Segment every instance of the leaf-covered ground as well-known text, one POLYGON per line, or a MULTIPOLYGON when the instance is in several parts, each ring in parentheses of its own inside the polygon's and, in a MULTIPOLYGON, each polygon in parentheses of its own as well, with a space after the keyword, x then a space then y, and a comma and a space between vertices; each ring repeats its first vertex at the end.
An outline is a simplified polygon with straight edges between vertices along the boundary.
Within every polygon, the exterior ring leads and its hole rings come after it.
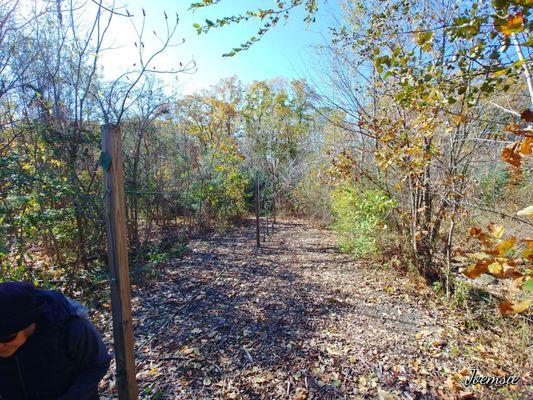
MULTIPOLYGON (((138 362, 138 379, 142 398, 167 399, 338 399, 382 398, 387 399, 480 398, 491 399, 528 398, 531 382, 530 347, 520 338, 503 336, 497 327, 490 330, 469 325, 462 315, 439 302, 433 291, 398 270, 359 261, 338 252, 333 234, 300 221, 282 221, 260 249, 255 248, 254 222, 248 221, 237 228, 206 240, 190 242, 188 254, 166 265, 152 283, 134 289, 134 324, 138 362), (465 387, 463 383, 471 368, 479 368, 480 374, 503 376, 513 374, 522 377, 518 384, 501 388, 465 387)), ((112 397, 113 375, 109 374, 104 381, 104 398, 112 397)), ((110 341, 109 326, 105 337, 110 341)))

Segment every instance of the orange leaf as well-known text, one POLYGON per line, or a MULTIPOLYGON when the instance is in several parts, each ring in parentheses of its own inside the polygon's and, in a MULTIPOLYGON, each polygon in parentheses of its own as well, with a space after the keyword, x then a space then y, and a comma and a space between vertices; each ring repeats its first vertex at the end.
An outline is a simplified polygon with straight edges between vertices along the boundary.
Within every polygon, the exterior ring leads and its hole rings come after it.
POLYGON ((502 33, 506 36, 510 36, 511 34, 519 32, 523 30, 524 26, 523 21, 523 17, 522 13, 518 13, 515 15, 509 15, 509 16, 506 22, 502 22, 497 24, 496 28, 502 33))
POLYGON ((480 260, 475 264, 471 265, 467 268, 462 271, 461 270, 462 274, 471 279, 474 279, 478 277, 482 274, 487 272, 488 271, 488 267, 492 262, 492 260, 480 260))
POLYGON ((467 117, 463 115, 456 115, 452 117, 452 118, 457 125, 461 124, 462 123, 467 121, 467 117))
POLYGON ((528 155, 532 153, 533 143, 533 138, 531 137, 526 137, 520 144, 519 152, 524 155, 528 155))
POLYGON ((488 245, 490 241, 488 236, 486 233, 485 234, 481 228, 474 226, 470 229, 470 235, 474 237, 486 245, 488 245))
POLYGON ((504 300, 499 306, 499 310, 502 315, 510 315, 519 313, 523 312, 528 308, 532 301, 530 300, 521 301, 517 302, 514 303, 508 300, 504 300))
POLYGON ((517 151, 518 148, 520 144, 520 142, 515 142, 503 148, 501 155, 502 160, 518 168, 521 166, 521 156, 517 151))

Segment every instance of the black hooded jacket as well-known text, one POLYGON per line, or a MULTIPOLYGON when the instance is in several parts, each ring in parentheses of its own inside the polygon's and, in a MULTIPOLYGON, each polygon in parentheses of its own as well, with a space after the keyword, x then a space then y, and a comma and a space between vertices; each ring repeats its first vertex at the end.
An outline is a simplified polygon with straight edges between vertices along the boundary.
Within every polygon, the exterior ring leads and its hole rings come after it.
POLYGON ((60 293, 51 291, 37 290, 38 299, 43 305, 43 311, 34 334, 10 358, 0 358, 0 400, 98 400, 97 390, 99 381, 103 378, 109 366, 110 358, 100 336, 90 321, 79 315, 75 307, 60 293))

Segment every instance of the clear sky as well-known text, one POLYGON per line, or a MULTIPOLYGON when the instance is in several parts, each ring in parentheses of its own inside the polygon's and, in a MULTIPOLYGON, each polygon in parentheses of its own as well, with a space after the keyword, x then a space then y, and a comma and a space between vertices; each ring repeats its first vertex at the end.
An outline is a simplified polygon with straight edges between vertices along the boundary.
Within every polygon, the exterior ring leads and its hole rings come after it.
MULTIPOLYGON (((169 21, 174 21, 176 11, 181 19, 175 38, 175 43, 185 39, 185 44, 168 49, 153 62, 157 69, 165 69, 176 68, 181 61, 184 65, 193 60, 197 63, 196 73, 188 75, 181 74, 177 75, 179 90, 185 94, 207 87, 228 76, 236 75, 244 82, 248 82, 282 76, 290 79, 300 77, 314 78, 317 72, 312 68, 315 57, 312 46, 327 42, 329 36, 328 27, 333 26, 340 13, 339 0, 330 0, 326 3, 319 1, 319 11, 316 22, 308 26, 303 20, 305 16, 303 9, 293 12, 288 22, 280 24, 264 36, 262 40, 251 48, 232 57, 222 57, 222 54, 229 51, 255 34, 259 26, 257 21, 244 21, 239 24, 215 29, 206 34, 198 35, 192 25, 196 22, 202 24, 207 18, 211 20, 257 8, 270 8, 275 1, 269 0, 223 0, 218 4, 193 11, 188 9, 192 0, 125 0, 116 4, 125 5, 129 12, 134 15, 133 21, 139 27, 144 7, 146 14, 145 43, 146 55, 158 44, 154 31, 160 36, 165 36, 164 10, 169 16, 169 21)), ((114 17, 112 28, 108 34, 108 45, 112 45, 115 49, 103 53, 101 61, 106 77, 111 79, 133 66, 136 61, 135 34, 131 21, 126 18, 114 17)), ((163 79, 170 80, 177 79, 167 76, 163 79)))

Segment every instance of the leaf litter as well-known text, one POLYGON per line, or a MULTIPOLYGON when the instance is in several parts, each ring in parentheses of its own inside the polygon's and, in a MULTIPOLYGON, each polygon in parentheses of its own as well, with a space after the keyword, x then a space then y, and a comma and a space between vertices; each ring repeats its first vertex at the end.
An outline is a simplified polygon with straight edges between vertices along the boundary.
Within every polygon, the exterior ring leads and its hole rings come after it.
MULTIPOLYGON (((139 392, 142 399, 406 399, 529 398, 531 385, 530 346, 514 358, 509 354, 518 344, 501 333, 469 328, 462 313, 443 304, 428 287, 397 269, 386 268, 373 262, 357 260, 339 252, 333 233, 298 220, 282 220, 260 249, 255 248, 254 223, 250 220, 226 232, 190 242, 188 254, 165 264, 157 279, 134 289, 132 298, 139 392), (466 387, 464 383, 472 368, 478 368, 481 374, 502 376, 512 373, 521 377, 519 384, 497 389, 482 386, 466 387)), ((101 386, 103 399, 116 398, 116 381, 113 367, 101 386)), ((98 316, 107 342, 112 343, 110 316, 103 314, 98 316)))

